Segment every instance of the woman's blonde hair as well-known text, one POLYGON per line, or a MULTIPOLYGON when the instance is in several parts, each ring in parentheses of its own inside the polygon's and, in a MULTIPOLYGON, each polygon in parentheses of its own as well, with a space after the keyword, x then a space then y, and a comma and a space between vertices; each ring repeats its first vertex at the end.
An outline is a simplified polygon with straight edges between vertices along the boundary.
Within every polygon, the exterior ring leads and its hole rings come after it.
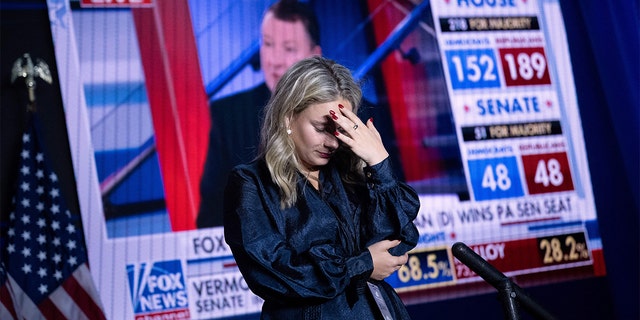
MULTIPOLYGON (((295 146, 287 131, 287 119, 292 119, 311 105, 325 103, 341 99, 348 101, 356 114, 361 100, 362 94, 360 86, 356 83, 348 69, 332 60, 317 55, 300 61, 290 67, 277 84, 274 92, 265 109, 264 120, 261 130, 260 144, 258 158, 264 157, 266 161, 272 180, 280 188, 281 205, 282 209, 292 207, 297 202, 297 183, 300 178, 301 166, 295 151, 295 146)), ((331 160, 337 167, 344 182, 348 184, 355 183, 362 173, 363 161, 349 150, 340 146, 331 160)))

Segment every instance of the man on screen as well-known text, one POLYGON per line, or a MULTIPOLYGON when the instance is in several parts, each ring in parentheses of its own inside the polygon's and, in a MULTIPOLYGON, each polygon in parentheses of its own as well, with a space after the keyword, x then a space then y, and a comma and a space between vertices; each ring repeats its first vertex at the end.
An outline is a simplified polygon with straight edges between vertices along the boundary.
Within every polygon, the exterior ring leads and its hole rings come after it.
POLYGON ((288 68, 296 62, 305 58, 322 54, 320 43, 319 26, 316 16, 306 4, 288 0, 281 0, 269 7, 263 18, 261 26, 260 63, 264 76, 265 82, 255 87, 213 102, 210 107, 212 123, 208 151, 200 186, 201 200, 197 221, 197 228, 222 226, 222 211, 223 195, 228 173, 235 165, 248 162, 254 158, 257 148, 263 108, 267 103, 276 84, 288 68))

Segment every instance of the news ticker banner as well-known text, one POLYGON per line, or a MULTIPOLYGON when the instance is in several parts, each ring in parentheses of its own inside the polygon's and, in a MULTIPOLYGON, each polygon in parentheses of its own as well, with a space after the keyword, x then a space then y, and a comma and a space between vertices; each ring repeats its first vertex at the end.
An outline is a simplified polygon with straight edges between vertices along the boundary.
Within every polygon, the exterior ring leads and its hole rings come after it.
MULTIPOLYGON (((471 199, 464 201, 453 195, 421 195, 421 209, 416 221, 420 234, 419 244, 410 254, 408 264, 387 279, 399 292, 426 292, 431 288, 454 288, 483 280, 453 258, 450 248, 453 243, 462 241, 507 275, 540 274, 589 266, 603 270, 602 252, 570 62, 560 7, 557 1, 507 0, 439 0, 430 2, 457 135, 471 199)), ((224 240, 223 228, 112 238, 107 235, 99 186, 92 149, 90 127, 81 80, 82 74, 68 1, 48 0, 58 64, 68 66, 59 70, 78 187, 91 268, 108 319, 214 319, 258 313, 263 302, 248 289, 224 240)))
MULTIPOLYGON (((386 280, 400 292, 427 290, 436 287, 452 287, 474 282, 484 282, 481 278, 455 258, 451 251, 452 244, 459 241, 464 243, 485 260, 509 277, 540 274, 543 279, 551 273, 564 269, 580 268, 597 264, 596 268, 603 268, 602 248, 596 220, 583 221, 581 218, 586 208, 576 197, 565 193, 561 195, 469 203, 455 206, 455 199, 451 199, 450 205, 422 210, 416 221, 420 234, 419 246, 410 252, 408 263, 386 280)), ((434 199, 423 197, 423 203, 434 199)))

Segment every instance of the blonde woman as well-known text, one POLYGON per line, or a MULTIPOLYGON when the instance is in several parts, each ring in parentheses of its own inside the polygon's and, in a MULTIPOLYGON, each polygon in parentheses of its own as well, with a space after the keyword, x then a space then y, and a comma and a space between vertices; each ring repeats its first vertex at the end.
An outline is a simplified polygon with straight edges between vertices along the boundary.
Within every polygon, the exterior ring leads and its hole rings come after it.
POLYGON ((265 300, 261 317, 265 319, 409 319, 406 308, 392 287, 383 280, 405 264, 408 257, 406 252, 416 245, 418 233, 413 221, 419 211, 419 199, 414 190, 393 176, 389 156, 371 119, 364 123, 356 115, 362 91, 347 68, 324 57, 311 57, 294 64, 281 78, 265 110, 259 153, 253 162, 235 167, 230 175, 225 192, 224 213, 224 233, 238 266, 251 290, 265 300))

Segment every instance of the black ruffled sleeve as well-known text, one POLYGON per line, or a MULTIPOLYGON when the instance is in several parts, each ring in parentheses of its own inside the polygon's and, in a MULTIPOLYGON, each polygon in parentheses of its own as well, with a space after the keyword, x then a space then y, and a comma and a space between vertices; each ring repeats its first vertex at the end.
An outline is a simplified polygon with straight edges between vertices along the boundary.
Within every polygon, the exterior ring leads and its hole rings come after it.
POLYGON ((399 181, 394 177, 389 159, 388 158, 378 164, 364 168, 365 177, 370 201, 363 215, 364 226, 368 246, 383 239, 398 239, 403 241, 400 245, 390 250, 393 255, 402 255, 416 246, 419 236, 417 229, 413 222, 417 216, 420 206, 419 198, 415 190, 403 182, 399 181))

